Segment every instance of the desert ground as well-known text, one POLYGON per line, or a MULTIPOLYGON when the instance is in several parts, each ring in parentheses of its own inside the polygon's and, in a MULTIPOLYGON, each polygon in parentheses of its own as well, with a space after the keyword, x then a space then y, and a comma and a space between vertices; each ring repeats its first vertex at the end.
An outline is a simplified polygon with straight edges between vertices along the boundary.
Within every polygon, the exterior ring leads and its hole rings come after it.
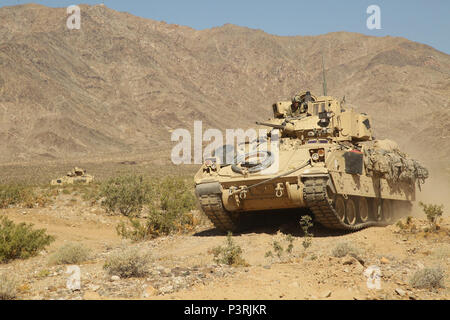
MULTIPOLYGON (((56 240, 36 256, 25 260, 14 260, 6 264, 0 264, 0 274, 5 273, 14 278, 18 286, 17 299, 191 299, 197 300, 222 299, 441 299, 449 299, 450 249, 450 219, 446 210, 438 232, 429 233, 424 231, 427 225, 426 217, 416 205, 412 211, 414 229, 402 229, 396 224, 383 228, 371 228, 352 233, 345 233, 327 230, 319 225, 313 225, 311 244, 306 250, 303 246, 304 236, 298 223, 300 215, 308 212, 277 214, 255 214, 244 218, 242 231, 233 235, 233 242, 242 248, 242 255, 245 265, 233 266, 215 263, 211 249, 225 244, 226 236, 218 231, 199 210, 193 210, 198 222, 192 230, 141 242, 122 239, 116 232, 116 226, 125 217, 108 214, 98 202, 83 199, 82 194, 75 189, 65 192, 57 192, 50 203, 38 208, 15 207, 0 210, 0 215, 5 216, 17 223, 22 222, 31 223, 37 228, 45 228, 56 240), (134 248, 150 256, 146 276, 127 278, 113 277, 102 268, 107 257, 124 248, 134 248), (89 249, 89 259, 77 265, 81 268, 81 290, 67 290, 67 265, 54 265, 49 262, 49 258, 58 248, 67 243, 79 243, 89 249), (446 276, 442 288, 416 289, 409 282, 415 271, 428 267, 440 267, 446 276), (380 271, 380 289, 369 289, 364 271, 375 265, 380 271), (277 241, 286 248, 288 234, 293 237, 293 249, 278 256, 267 257, 266 253, 273 250, 273 242, 277 241), (357 256, 347 255, 336 258, 333 249, 345 242, 357 251, 357 256)), ((187 169, 183 174, 189 175, 192 169, 187 169)))

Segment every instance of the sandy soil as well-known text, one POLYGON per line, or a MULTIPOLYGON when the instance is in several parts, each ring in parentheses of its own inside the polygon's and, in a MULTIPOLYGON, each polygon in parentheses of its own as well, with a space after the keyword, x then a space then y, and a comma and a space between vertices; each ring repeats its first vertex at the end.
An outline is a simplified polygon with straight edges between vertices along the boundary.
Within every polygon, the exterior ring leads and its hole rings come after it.
POLYGON ((427 223, 420 219, 413 219, 419 231, 415 233, 403 232, 396 226, 381 228, 372 228, 349 234, 332 232, 318 226, 313 227, 312 246, 305 250, 302 245, 303 239, 295 218, 278 219, 271 217, 252 217, 253 226, 234 236, 234 241, 241 246, 248 266, 232 267, 215 264, 210 249, 225 244, 226 237, 218 232, 208 222, 198 226, 196 230, 188 234, 170 236, 136 244, 122 239, 117 235, 115 227, 122 217, 108 216, 101 208, 70 195, 60 195, 54 203, 46 208, 27 209, 15 208, 0 211, 0 215, 5 215, 14 221, 32 223, 39 228, 46 228, 50 234, 56 237, 56 241, 36 257, 23 261, 16 261, 0 265, 0 271, 16 278, 19 284, 19 299, 255 299, 448 299, 450 283, 450 219, 446 216, 438 233, 429 235, 419 230, 427 223), (133 246, 152 256, 148 277, 114 280, 102 268, 107 256, 119 249, 133 246), (49 255, 66 242, 80 242, 92 251, 90 260, 79 265, 81 269, 82 290, 73 292, 66 288, 66 266, 53 266, 48 263, 49 255), (441 266, 446 274, 444 289, 415 289, 410 286, 409 279, 415 271, 428 266, 441 266), (291 254, 286 253, 280 258, 266 258, 265 253, 273 249, 272 244, 275 239, 287 247, 286 234, 294 235, 294 248, 291 254), (348 242, 359 251, 359 261, 349 256, 337 258, 332 255, 333 248, 340 242, 348 242), (381 290, 368 289, 364 271, 370 266, 377 266, 381 272, 381 290))

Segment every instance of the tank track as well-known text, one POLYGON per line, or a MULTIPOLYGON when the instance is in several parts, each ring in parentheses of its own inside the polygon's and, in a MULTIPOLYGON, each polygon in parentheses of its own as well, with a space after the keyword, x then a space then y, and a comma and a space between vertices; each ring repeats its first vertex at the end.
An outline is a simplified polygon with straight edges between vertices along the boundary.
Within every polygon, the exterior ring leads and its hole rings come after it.
POLYGON ((221 197, 217 194, 208 194, 200 196, 199 200, 201 208, 206 215, 216 228, 224 232, 232 231, 236 231, 238 226, 236 222, 233 219, 230 212, 226 211, 223 206, 221 197))
POLYGON ((327 182, 328 178, 308 178, 304 180, 305 189, 304 187, 304 199, 307 205, 314 215, 315 220, 324 226, 331 229, 337 229, 349 231, 355 231, 374 226, 387 226, 388 223, 381 221, 369 221, 362 223, 358 223, 354 225, 349 225, 340 220, 338 215, 333 207, 332 202, 327 193, 327 182))

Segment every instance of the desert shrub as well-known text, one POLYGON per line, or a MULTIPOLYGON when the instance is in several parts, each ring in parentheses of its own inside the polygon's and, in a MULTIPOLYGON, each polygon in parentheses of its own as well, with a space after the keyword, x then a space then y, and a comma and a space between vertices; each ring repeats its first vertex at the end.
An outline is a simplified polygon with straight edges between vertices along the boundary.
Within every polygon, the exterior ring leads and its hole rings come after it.
POLYGON ((5 263, 13 259, 25 259, 35 255, 47 246, 54 241, 54 237, 47 235, 45 229, 33 230, 33 225, 24 223, 16 224, 5 217, 0 217, 0 263, 5 263))
POLYGON ((432 257, 437 259, 440 260, 448 260, 446 259, 450 258, 450 245, 448 244, 442 244, 437 248, 432 251, 432 257))
POLYGON ((17 285, 17 282, 13 279, 9 277, 5 274, 0 274, 0 300, 12 300, 16 298, 17 293, 16 289, 17 285))
POLYGON ((227 234, 226 243, 224 246, 219 246, 212 249, 211 252, 214 256, 214 261, 217 263, 233 266, 247 265, 246 261, 243 259, 242 254, 243 253, 242 249, 239 245, 235 244, 233 240, 232 234, 231 232, 227 234))
POLYGON ((148 272, 148 264, 150 261, 150 257, 146 254, 140 254, 138 250, 132 248, 119 251, 109 256, 106 261, 103 267, 110 275, 114 275, 122 277, 122 278, 139 277, 145 276, 148 272))
POLYGON ((419 202, 419 206, 421 206, 423 210, 427 217, 428 223, 429 221, 431 231, 436 231, 437 229, 438 220, 439 220, 443 213, 443 205, 440 205, 426 204, 422 202, 419 202))
POLYGON ((60 247, 55 253, 50 256, 49 261, 50 264, 62 265, 63 264, 77 264, 86 261, 89 257, 89 249, 81 244, 75 243, 69 243, 60 247))
POLYGON ((444 287, 444 274, 443 270, 439 267, 434 267, 432 268, 426 268, 416 271, 410 279, 410 285, 415 288, 429 289, 432 288, 440 288, 444 287))
POLYGON ((27 187, 22 185, 2 185, 0 188, 0 208, 7 208, 11 206, 22 205, 29 207, 33 207, 36 197, 31 187, 27 187))
POLYGON ((175 231, 180 231, 186 229, 193 225, 193 218, 190 212, 196 205, 196 201, 193 192, 184 179, 176 177, 166 177, 158 182, 156 188, 156 193, 151 204, 149 205, 150 213, 148 219, 148 229, 150 233, 158 235, 161 234, 169 234, 175 231))
POLYGON ((81 195, 81 198, 85 201, 93 200, 97 201, 100 197, 100 189, 106 184, 101 184, 95 181, 88 184, 81 182, 75 182, 74 184, 70 184, 59 186, 52 186, 50 190, 54 192, 55 191, 59 192, 61 189, 61 193, 65 195, 81 195))
POLYGON ((103 197, 102 206, 109 212, 114 213, 119 212, 126 216, 135 215, 139 215, 144 205, 148 199, 151 188, 149 183, 145 180, 143 176, 131 175, 125 175, 112 178, 102 185, 100 192, 100 197, 103 197))
POLYGON ((312 219, 311 216, 307 215, 302 217, 300 221, 300 225, 302 229, 304 236, 302 244, 305 250, 311 246, 313 234, 311 233, 310 233, 309 229, 313 227, 312 219))
POLYGON ((280 261, 285 254, 289 255, 293 252, 294 247, 293 243, 295 239, 290 235, 286 235, 283 240, 277 241, 279 240, 275 240, 271 242, 272 249, 266 252, 265 255, 266 258, 274 258, 274 254, 280 261), (285 243, 287 247, 284 247, 283 243, 285 243))
POLYGON ((119 236, 126 239, 129 239, 136 242, 150 239, 154 236, 148 231, 148 224, 144 221, 142 222, 138 219, 130 218, 127 223, 122 221, 117 225, 116 230, 119 236))
POLYGON ((352 257, 358 258, 360 253, 359 250, 354 247, 350 244, 346 242, 340 242, 333 248, 331 253, 333 257, 341 258, 346 256, 347 255, 354 256, 352 257))
POLYGON ((118 225, 117 230, 119 234, 123 237, 138 241, 182 231, 189 230, 193 227, 194 221, 191 210, 195 208, 196 202, 195 198, 191 189, 186 183, 184 179, 176 177, 167 177, 153 183, 146 199, 146 202, 149 213, 143 222, 136 219, 130 219, 127 223, 123 222, 118 225))

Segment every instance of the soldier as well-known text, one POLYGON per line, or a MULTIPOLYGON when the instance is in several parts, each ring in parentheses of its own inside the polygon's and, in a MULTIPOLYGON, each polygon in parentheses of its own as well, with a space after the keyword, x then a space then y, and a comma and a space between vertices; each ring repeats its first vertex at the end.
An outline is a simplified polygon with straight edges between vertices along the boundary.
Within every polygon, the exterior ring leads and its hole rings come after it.
POLYGON ((313 100, 310 92, 309 91, 304 94, 298 94, 293 97, 292 102, 290 113, 291 116, 296 117, 306 113, 308 109, 308 102, 313 100))

